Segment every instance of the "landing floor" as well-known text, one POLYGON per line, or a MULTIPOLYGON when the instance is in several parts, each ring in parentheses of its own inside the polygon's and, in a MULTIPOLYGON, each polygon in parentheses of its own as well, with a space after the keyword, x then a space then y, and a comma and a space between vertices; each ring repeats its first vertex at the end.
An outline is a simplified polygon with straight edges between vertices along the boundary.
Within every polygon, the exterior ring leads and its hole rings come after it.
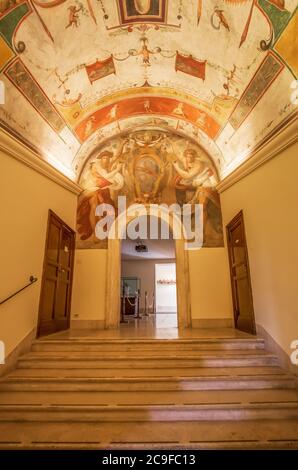
POLYGON ((233 328, 217 328, 207 329, 191 328, 187 329, 169 328, 155 328, 155 326, 149 323, 145 323, 140 320, 136 320, 127 324, 122 324, 119 329, 99 330, 79 330, 72 329, 57 333, 39 339, 48 339, 65 339, 139 339, 143 338, 152 339, 184 339, 207 338, 216 338, 220 339, 225 338, 231 339, 244 338, 256 338, 251 335, 233 328))

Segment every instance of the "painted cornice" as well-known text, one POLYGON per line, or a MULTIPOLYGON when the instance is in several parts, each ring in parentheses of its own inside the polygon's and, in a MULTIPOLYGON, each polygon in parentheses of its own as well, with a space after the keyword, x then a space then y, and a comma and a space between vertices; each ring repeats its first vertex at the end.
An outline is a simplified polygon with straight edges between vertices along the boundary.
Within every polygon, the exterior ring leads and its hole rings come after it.
POLYGON ((297 119, 298 112, 294 112, 288 121, 283 123, 283 125, 273 131, 271 135, 253 151, 249 158, 237 168, 229 175, 222 180, 217 186, 217 190, 221 193, 225 191, 239 181, 251 173, 259 167, 277 155, 296 142, 298 138, 297 119))
POLYGON ((14 158, 52 181, 76 195, 80 194, 82 190, 80 186, 71 180, 44 160, 36 153, 30 149, 3 129, 0 127, 0 150, 9 156, 14 158))

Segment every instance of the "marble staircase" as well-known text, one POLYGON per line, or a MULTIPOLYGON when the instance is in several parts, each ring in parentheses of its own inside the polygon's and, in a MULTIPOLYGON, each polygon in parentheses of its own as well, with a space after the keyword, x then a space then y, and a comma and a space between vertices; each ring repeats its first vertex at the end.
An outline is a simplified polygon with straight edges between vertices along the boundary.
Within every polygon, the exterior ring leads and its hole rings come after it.
POLYGON ((31 351, 20 358, 16 369, 0 380, 0 449, 30 448, 156 448, 183 449, 199 448, 298 448, 298 394, 293 377, 280 367, 276 357, 264 349, 264 340, 254 337, 184 337, 162 339, 144 338, 72 337, 63 339, 53 335, 33 343, 31 351))

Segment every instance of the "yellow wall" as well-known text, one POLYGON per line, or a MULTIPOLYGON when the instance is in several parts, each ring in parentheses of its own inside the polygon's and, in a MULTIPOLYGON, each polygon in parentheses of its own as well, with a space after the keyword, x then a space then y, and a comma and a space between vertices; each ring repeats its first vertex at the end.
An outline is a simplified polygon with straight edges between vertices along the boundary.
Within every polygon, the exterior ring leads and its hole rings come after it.
MULTIPOLYGON (((190 289, 192 318, 196 320, 213 320, 232 319, 232 303, 230 289, 230 284, 226 250, 222 248, 204 248, 197 251, 189 251, 190 289)), ((72 320, 96 320, 103 321, 105 316, 106 275, 107 263, 107 250, 82 249, 76 251, 72 306, 72 320)), ((144 270, 151 271, 154 279, 154 265, 156 261, 125 261, 126 268, 125 273, 131 276, 134 266, 142 262, 143 269, 138 269, 139 275, 144 270)))
POLYGON ((107 250, 84 249, 76 250, 72 304, 72 320, 105 320, 106 272, 107 250))
POLYGON ((226 248, 202 248, 201 250, 189 251, 190 286, 192 319, 232 319, 232 302, 230 288, 229 270, 228 269, 226 248))
POLYGON ((26 284, 31 274, 38 277, 39 281, 0 307, 0 340, 4 341, 7 356, 36 325, 38 314, 38 306, 47 226, 48 210, 50 208, 69 225, 74 229, 75 223, 77 196, 16 160, 0 151, 0 264, 0 298, 1 300, 26 284))
POLYGON ((289 355, 291 341, 298 338, 298 187, 298 144, 288 148, 222 193, 221 198, 223 217, 225 225, 243 208, 251 274, 256 323, 262 326, 289 355))

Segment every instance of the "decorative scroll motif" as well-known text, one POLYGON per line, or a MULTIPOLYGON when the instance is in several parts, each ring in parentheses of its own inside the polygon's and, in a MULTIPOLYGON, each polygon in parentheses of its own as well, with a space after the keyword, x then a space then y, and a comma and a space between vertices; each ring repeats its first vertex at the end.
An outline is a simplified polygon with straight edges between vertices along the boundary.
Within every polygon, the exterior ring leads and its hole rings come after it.
POLYGON ((26 16, 30 14, 32 10, 26 2, 24 2, 5 13, 6 9, 5 11, 3 7, 3 16, 0 16, 0 71, 16 56, 13 45, 13 38, 16 31, 21 22, 26 16))
POLYGON ((31 12, 31 11, 27 3, 22 3, 12 10, 10 11, 2 17, 0 17, 0 35, 4 37, 8 44, 13 48, 13 37, 16 29, 21 21, 27 14, 31 12))
MULTIPOLYGON (((250 28, 255 7, 259 9, 260 11, 265 17, 269 24, 271 30, 269 40, 262 40, 259 47, 263 50, 268 50, 272 46, 286 26, 291 16, 291 13, 285 9, 285 5, 284 0, 253 0, 249 13, 245 27, 242 34, 239 46, 240 48, 245 41, 246 41, 250 28)), ((232 0, 225 0, 228 1, 234 1, 232 0)))
POLYGON ((269 20, 272 26, 273 32, 273 42, 275 42, 282 32, 286 26, 292 14, 287 10, 285 8, 284 0, 258 0, 257 5, 259 9, 269 20))

